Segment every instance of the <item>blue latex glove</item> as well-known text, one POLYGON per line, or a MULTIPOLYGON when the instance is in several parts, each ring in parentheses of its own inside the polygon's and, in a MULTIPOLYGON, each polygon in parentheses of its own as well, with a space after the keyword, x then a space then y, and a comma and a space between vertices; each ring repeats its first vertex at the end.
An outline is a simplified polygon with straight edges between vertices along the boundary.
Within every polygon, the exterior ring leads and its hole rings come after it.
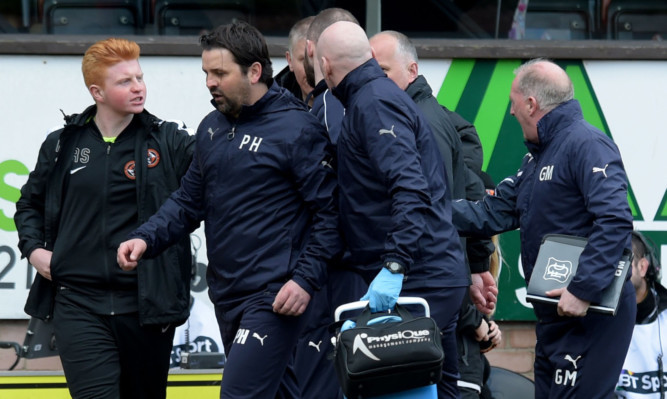
POLYGON ((342 332, 349 329, 356 327, 356 323, 354 321, 350 320, 346 320, 342 325, 340 331, 342 332))
POLYGON ((383 267, 371 283, 367 292, 360 300, 368 300, 372 312, 383 312, 394 308, 400 293, 404 276, 403 274, 395 274, 383 267))
MULTIPOLYGON (((381 324, 396 322, 400 322, 402 320, 400 317, 392 315, 386 315, 388 316, 383 316, 372 319, 368 322, 368 325, 381 324)), ((356 323, 352 320, 346 320, 342 325, 340 329, 341 332, 345 331, 352 328, 356 327, 356 323)))

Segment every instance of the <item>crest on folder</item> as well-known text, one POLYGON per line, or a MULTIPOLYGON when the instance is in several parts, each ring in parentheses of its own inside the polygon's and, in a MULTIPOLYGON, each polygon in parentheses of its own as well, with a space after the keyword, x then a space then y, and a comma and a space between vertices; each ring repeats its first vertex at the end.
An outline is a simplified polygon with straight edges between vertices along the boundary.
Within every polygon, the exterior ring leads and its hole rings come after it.
POLYGON ((565 283, 571 275, 573 269, 573 265, 571 261, 563 260, 559 260, 553 257, 548 257, 548 263, 545 269, 544 278, 546 280, 554 280, 560 283, 565 283))

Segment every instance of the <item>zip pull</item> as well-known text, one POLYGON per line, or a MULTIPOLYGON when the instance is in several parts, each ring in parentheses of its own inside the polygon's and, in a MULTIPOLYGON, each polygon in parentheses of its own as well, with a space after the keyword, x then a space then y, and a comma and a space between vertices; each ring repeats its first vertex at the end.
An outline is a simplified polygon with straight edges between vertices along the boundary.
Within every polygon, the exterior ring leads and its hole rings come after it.
POLYGON ((107 155, 108 155, 110 154, 111 144, 108 144, 107 149, 107 155))
POLYGON ((227 137, 228 141, 232 141, 234 139, 235 135, 235 124, 230 131, 229 133, 228 131, 227 137))

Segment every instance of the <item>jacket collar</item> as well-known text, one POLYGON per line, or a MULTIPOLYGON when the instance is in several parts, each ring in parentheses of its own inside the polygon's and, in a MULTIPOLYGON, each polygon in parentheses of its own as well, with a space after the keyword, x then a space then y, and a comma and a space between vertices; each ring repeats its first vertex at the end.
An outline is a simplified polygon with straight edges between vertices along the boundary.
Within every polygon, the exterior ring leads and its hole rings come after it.
POLYGON ((423 75, 419 75, 413 82, 409 84, 405 91, 415 102, 432 96, 432 90, 430 86, 427 82, 423 75))
POLYGON ((318 97, 321 94, 325 92, 328 88, 328 87, 325 80, 324 79, 317 83, 317 84, 313 90, 308 94, 306 99, 305 102, 309 104, 310 99, 318 97))
POLYGON ((538 121, 537 126, 539 144, 531 143, 526 141, 525 143, 529 151, 534 154, 542 151, 555 137, 570 134, 569 126, 578 121, 583 119, 583 114, 579 102, 573 99, 561 104, 546 114, 538 121))
POLYGON ((375 59, 372 58, 367 61, 348 73, 338 85, 332 89, 332 93, 339 99, 345 108, 348 108, 349 103, 359 89, 365 84, 372 80, 386 76, 375 59))
MULTIPOLYGON (((88 123, 93 119, 97 112, 97 105, 91 105, 79 114, 73 114, 67 115, 61 110, 63 112, 65 123, 65 129, 63 133, 71 130, 70 127, 81 127, 88 123)), ((138 120, 142 125, 152 132, 157 131, 162 121, 144 109, 141 113, 134 116, 133 122, 138 120)))

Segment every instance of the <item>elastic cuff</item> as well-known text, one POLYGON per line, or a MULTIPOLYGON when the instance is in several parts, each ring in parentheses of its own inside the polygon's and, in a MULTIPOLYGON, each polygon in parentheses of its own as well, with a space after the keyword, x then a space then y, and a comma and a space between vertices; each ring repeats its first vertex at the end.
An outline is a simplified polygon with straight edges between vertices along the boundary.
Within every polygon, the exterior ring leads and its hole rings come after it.
POLYGON ((486 261, 474 262, 470 262, 469 265, 471 274, 472 273, 481 273, 486 272, 490 270, 490 264, 488 260, 488 258, 486 261))
POLYGON ((308 280, 307 280, 302 277, 297 275, 293 275, 291 279, 295 282, 303 289, 312 297, 317 287, 315 287, 308 282, 308 280))

